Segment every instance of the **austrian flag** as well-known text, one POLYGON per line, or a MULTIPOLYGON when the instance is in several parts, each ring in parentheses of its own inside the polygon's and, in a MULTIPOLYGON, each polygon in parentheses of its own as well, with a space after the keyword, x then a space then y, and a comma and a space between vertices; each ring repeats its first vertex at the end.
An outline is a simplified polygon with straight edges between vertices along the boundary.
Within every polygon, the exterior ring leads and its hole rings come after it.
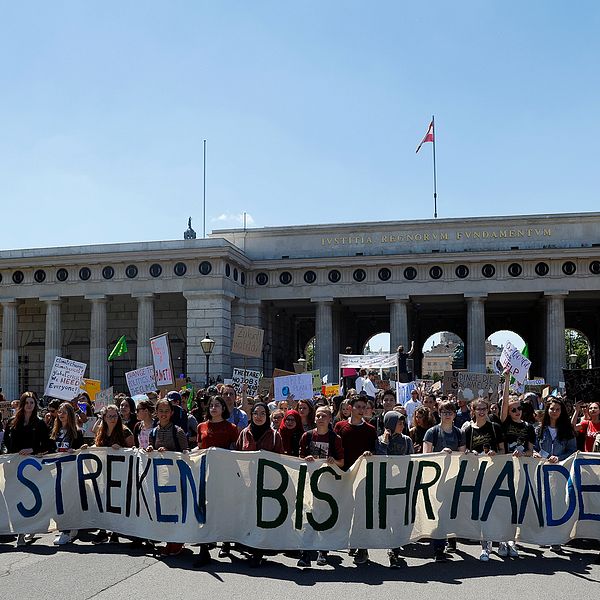
POLYGON ((416 150, 417 154, 423 144, 429 142, 434 142, 434 123, 433 119, 429 125, 429 126, 426 134, 419 145, 418 146, 416 150))

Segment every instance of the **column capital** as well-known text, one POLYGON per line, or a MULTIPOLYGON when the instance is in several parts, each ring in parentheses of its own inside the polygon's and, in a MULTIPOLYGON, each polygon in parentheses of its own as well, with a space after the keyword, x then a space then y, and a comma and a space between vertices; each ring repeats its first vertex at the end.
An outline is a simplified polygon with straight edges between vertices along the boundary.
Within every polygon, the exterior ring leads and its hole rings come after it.
POLYGON ((483 301, 487 299, 488 295, 487 293, 481 292, 477 292, 473 293, 469 292, 468 293, 464 293, 463 295, 466 300, 470 302, 477 301, 483 301))
POLYGON ((102 303, 106 303, 108 299, 106 295, 102 294, 89 294, 84 296, 85 299, 91 301, 92 303, 97 302, 102 303))
POLYGON ((62 297, 55 295, 57 296, 40 296, 39 299, 41 302, 50 303, 60 303, 62 299, 60 298, 62 297))
POLYGON ((388 301, 392 303, 397 302, 407 303, 410 301, 410 297, 407 293, 402 295, 387 296, 384 298, 388 301))
POLYGON ((569 291, 545 291, 543 292, 544 298, 550 299, 555 298, 560 298, 564 299, 565 298, 569 295, 569 291))
POLYGON ((0 304, 5 305, 14 305, 18 304, 18 300, 15 298, 0 298, 0 304))
POLYGON ((309 300, 313 303, 322 304, 333 304, 335 298, 331 297, 322 297, 320 298, 312 298, 309 300))
POLYGON ((188 300, 209 299, 225 299, 232 300, 236 298, 235 294, 224 290, 187 290, 183 292, 183 296, 188 300))
POLYGON ((151 299, 155 297, 155 294, 151 292, 137 292, 131 294, 131 297, 138 299, 151 299))

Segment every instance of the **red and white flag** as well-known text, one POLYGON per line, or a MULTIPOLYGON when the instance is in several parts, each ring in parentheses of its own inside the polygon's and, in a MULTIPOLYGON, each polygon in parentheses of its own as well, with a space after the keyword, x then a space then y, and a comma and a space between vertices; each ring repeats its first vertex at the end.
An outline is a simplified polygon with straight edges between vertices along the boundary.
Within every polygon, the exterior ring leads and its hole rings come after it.
POLYGON ((426 134, 418 146, 416 150, 417 154, 423 144, 429 142, 434 142, 434 123, 433 119, 430 123, 426 134))

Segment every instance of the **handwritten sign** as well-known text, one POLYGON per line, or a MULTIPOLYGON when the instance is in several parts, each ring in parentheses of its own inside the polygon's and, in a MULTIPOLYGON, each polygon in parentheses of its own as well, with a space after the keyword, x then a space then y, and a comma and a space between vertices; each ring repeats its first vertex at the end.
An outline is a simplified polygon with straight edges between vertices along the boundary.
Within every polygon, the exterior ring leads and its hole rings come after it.
POLYGON ((97 393, 94 405, 96 413, 97 412, 109 405, 114 403, 114 395, 113 388, 112 386, 97 393))
POLYGON ((453 394, 458 397, 458 391, 459 387, 458 380, 459 373, 466 371, 462 370, 454 370, 452 371, 444 371, 442 382, 442 390, 444 394, 453 394))
POLYGON ((531 365, 531 361, 523 356, 515 346, 511 342, 507 341, 503 348, 500 360, 501 365, 505 368, 510 366, 510 374, 512 375, 519 385, 522 385, 526 378, 531 365))
POLYGON ((479 398, 484 398, 493 403, 498 402, 498 387, 500 383, 500 376, 496 374, 463 372, 459 372, 457 376, 458 388, 458 398, 470 401, 479 398))
POLYGON ((313 370, 308 372, 312 375, 312 383, 313 393, 321 393, 322 384, 322 380, 320 372, 320 370, 316 369, 318 370, 313 370))
POLYGON ((157 387, 172 386, 175 382, 172 369, 168 333, 164 333, 154 337, 150 338, 153 361, 155 381, 157 387))
POLYGON ((245 382, 247 385, 247 396, 254 396, 258 393, 259 383, 261 372, 257 370, 253 370, 240 368, 234 368, 232 372, 232 384, 238 394, 242 394, 242 387, 245 382))
POLYGON ((310 373, 300 374, 274 378, 274 396, 275 401, 287 400, 288 396, 293 395, 295 400, 312 399, 312 376, 310 373))
POLYGON ((231 352, 250 357, 262 357, 264 332, 263 329, 235 324, 234 333, 231 352))
POLYGON ((97 380, 84 378, 80 388, 81 390, 86 392, 89 396, 92 401, 94 400, 96 395, 101 389, 101 381, 97 380))
POLYGON ((55 357, 53 365, 45 391, 45 395, 55 398, 66 400, 71 400, 80 394, 80 388, 87 364, 59 357, 55 357))
POLYGON ((157 388, 154 376, 154 367, 151 365, 130 371, 125 374, 128 387, 132 396, 144 393, 150 391, 156 391, 157 388))
POLYGON ((330 385, 323 385, 321 388, 321 393, 325 396, 329 398, 336 395, 339 395, 339 384, 332 384, 330 385))

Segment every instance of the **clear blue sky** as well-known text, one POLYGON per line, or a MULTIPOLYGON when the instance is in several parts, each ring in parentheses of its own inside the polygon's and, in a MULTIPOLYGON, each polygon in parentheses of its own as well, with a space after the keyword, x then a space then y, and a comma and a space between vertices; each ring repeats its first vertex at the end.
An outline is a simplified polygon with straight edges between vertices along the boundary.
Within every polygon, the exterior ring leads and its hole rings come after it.
POLYGON ((202 234, 202 139, 208 139, 206 230, 242 225, 239 216, 246 211, 253 226, 431 218, 431 143, 415 156, 432 114, 436 114, 439 206, 440 217, 600 210, 596 187, 600 120, 600 2, 516 1, 427 2, 330 0, 288 1, 22 1, 0 0, 0 191, 4 220, 1 248, 181 238, 190 214, 196 231, 202 234))

